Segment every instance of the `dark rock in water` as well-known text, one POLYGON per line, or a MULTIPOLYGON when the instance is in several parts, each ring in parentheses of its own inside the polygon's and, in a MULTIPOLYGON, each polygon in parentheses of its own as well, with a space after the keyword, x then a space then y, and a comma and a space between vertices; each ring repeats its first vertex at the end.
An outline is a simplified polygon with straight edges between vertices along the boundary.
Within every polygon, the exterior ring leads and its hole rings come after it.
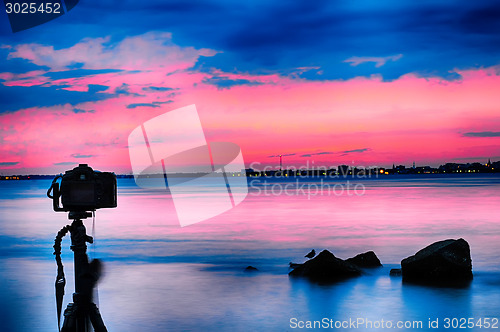
POLYGON ((290 262, 289 265, 290 268, 298 268, 296 267, 303 265, 299 263, 296 263, 290 262))
POLYGON ((391 269, 390 272, 390 276, 401 276, 402 274, 402 270, 400 269, 391 269))
POLYGON ((361 272, 358 267, 350 263, 336 257, 332 253, 327 250, 324 250, 314 258, 297 267, 288 274, 291 276, 303 276, 315 281, 324 282, 332 282, 344 279, 361 275, 361 272))
POLYGON ((247 266, 245 269, 245 271, 258 271, 258 269, 252 266, 247 266))
POLYGON ((402 260, 401 264, 403 280, 406 281, 421 283, 433 283, 443 285, 450 285, 460 283, 465 281, 469 281, 473 278, 469 244, 463 239, 454 240, 454 238, 434 243, 419 251, 414 255, 402 260))
POLYGON ((310 258, 310 259, 313 258, 316 254, 316 253, 314 249, 312 249, 308 254, 303 257, 310 258))
POLYGON ((382 265, 380 261, 376 255, 373 251, 368 251, 368 252, 356 255, 355 257, 347 259, 346 262, 348 262, 360 267, 364 268, 381 267, 382 265))

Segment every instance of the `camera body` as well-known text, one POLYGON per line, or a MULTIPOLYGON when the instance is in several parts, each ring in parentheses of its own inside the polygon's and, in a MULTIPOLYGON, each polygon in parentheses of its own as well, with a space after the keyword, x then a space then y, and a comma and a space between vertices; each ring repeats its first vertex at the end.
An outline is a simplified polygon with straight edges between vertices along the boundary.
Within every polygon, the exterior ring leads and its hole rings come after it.
POLYGON ((84 211, 94 211, 101 208, 113 208, 117 206, 117 184, 115 173, 95 171, 86 164, 81 164, 72 170, 66 171, 64 175, 55 178, 49 191, 48 196, 53 199, 53 207, 55 211, 83 212, 84 211), (56 182, 58 178, 61 178, 61 186, 56 182), (49 195, 52 188, 53 196, 49 195), (58 204, 62 202, 62 207, 58 204))

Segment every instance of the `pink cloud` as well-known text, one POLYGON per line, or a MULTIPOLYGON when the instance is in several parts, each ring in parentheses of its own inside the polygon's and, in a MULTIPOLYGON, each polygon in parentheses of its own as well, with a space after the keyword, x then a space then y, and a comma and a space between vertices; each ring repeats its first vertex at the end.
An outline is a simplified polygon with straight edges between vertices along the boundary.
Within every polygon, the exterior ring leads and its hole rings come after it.
POLYGON ((187 68, 194 63, 199 56, 213 56, 218 52, 208 49, 196 49, 192 47, 183 47, 173 44, 171 33, 162 33, 151 32, 138 36, 128 37, 117 43, 112 44, 109 37, 103 38, 87 38, 69 48, 56 50, 51 46, 46 46, 38 44, 23 44, 12 47, 13 50, 9 53, 8 59, 19 58, 26 59, 39 66, 47 66, 53 71, 64 70, 74 64, 82 64, 82 69, 108 69, 141 70, 155 68, 164 68, 171 71, 181 68, 187 68))
MULTIPOLYGON (((236 86, 231 89, 217 90, 213 87, 201 87, 179 97, 179 99, 197 103, 203 118, 209 127, 222 132, 226 129, 235 128, 234 133, 225 134, 223 139, 232 139, 250 151, 250 159, 265 161, 264 156, 279 153, 295 152, 299 154, 314 151, 348 150, 366 146, 371 147, 371 151, 357 155, 349 155, 344 157, 324 155, 314 157, 316 161, 344 162, 349 161, 392 164, 392 160, 442 160, 462 155, 459 147, 466 146, 473 148, 485 142, 475 142, 462 137, 458 132, 470 127, 472 118, 491 129, 499 122, 496 93, 500 85, 500 77, 488 74, 488 70, 466 71, 462 81, 444 83, 437 79, 424 79, 411 74, 392 82, 384 82, 379 79, 356 79, 345 81, 315 82, 283 78, 272 84, 252 86, 236 86), (218 105, 215 109, 207 105, 218 105)), ((301 163, 300 158, 292 157, 289 162, 301 163)), ((249 81, 259 77, 246 76, 249 81)))

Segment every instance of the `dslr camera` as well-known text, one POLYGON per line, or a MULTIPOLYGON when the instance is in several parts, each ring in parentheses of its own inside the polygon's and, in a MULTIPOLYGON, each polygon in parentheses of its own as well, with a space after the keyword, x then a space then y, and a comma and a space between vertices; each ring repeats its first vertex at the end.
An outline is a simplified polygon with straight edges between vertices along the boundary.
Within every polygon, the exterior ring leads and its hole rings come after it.
POLYGON ((102 208, 112 208, 117 207, 117 187, 116 174, 109 172, 103 172, 95 171, 86 164, 81 164, 71 170, 66 171, 64 175, 59 175, 55 177, 46 195, 53 200, 53 207, 54 211, 82 212, 91 211, 102 208), (60 186, 57 179, 61 179, 60 186))

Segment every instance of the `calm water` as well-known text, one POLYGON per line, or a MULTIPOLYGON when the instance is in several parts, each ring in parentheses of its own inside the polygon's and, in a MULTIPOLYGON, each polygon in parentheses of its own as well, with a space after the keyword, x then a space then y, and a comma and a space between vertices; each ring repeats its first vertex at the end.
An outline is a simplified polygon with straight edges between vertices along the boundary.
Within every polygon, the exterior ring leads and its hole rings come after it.
MULTIPOLYGON (((319 181, 301 180, 298 184, 292 180, 252 183, 249 196, 237 207, 209 220, 183 228, 179 227, 173 204, 167 194, 137 188, 131 179, 119 181, 119 208, 98 210, 95 224, 96 245, 89 248, 89 255, 104 259, 106 272, 99 285, 99 307, 109 331, 207 331, 293 331, 290 320, 302 321, 328 319, 339 321, 361 318, 375 323, 382 321, 421 321, 425 330, 429 320, 439 320, 440 330, 444 330, 445 318, 500 318, 500 219, 500 177, 495 175, 470 176, 388 177, 367 180, 351 179, 351 186, 359 185, 357 192, 339 191, 345 180, 330 181, 319 192, 319 181), (470 287, 463 289, 436 288, 402 284, 400 278, 389 277, 389 269, 397 266, 401 260, 434 241, 464 237, 471 247, 475 278, 470 287), (288 262, 303 262, 303 256, 312 249, 328 249, 343 259, 373 249, 385 266, 363 277, 328 286, 312 284, 305 280, 288 278, 288 262), (260 269, 254 273, 246 273, 242 270, 250 264, 260 269)), ((52 242, 57 231, 69 221, 64 213, 54 213, 45 192, 51 181, 4 182, 0 183, 2 195, 0 201, 0 282, 2 331, 55 331, 57 327, 53 285, 56 273, 52 252, 52 242)), ((68 280, 64 308, 73 291, 72 258, 68 238, 63 240, 63 259, 68 280)), ((371 330, 362 325, 341 330, 371 330)), ((92 233, 92 219, 85 221, 88 233, 92 233)), ((209 186, 198 191, 201 196, 209 193, 209 186)))

